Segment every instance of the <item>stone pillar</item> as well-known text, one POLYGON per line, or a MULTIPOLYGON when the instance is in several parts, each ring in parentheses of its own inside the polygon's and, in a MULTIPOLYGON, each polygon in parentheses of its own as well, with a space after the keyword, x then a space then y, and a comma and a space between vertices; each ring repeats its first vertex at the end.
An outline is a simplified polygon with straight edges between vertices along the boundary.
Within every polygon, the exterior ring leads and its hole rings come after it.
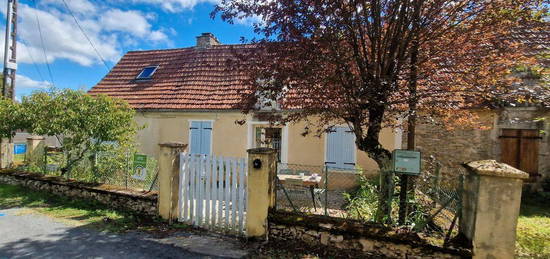
POLYGON ((160 143, 160 152, 158 161, 159 171, 158 175, 159 191, 159 195, 158 204, 159 214, 162 218, 167 220, 171 223, 178 218, 179 212, 178 213, 179 170, 180 158, 179 154, 187 148, 186 144, 174 142, 160 143))
POLYGON ((501 259, 514 258, 517 222, 520 208, 523 180, 529 178, 528 174, 503 163, 499 163, 494 160, 473 161, 464 165, 468 171, 464 184, 462 216, 460 227, 460 231, 472 245, 473 258, 497 258, 501 259))
POLYGON ((5 169, 10 168, 13 164, 14 156, 13 152, 14 147, 13 143, 10 143, 9 139, 3 137, 0 141, 0 169, 5 169))
POLYGON ((28 164, 42 165, 44 160, 45 142, 45 138, 41 136, 32 136, 27 138, 27 147, 25 157, 25 164, 30 165, 28 164))
POLYGON ((276 150, 267 148, 257 148, 247 150, 248 154, 248 168, 247 191, 247 208, 246 233, 247 237, 261 238, 266 236, 268 227, 267 223, 268 209, 274 206, 275 198, 275 182, 277 157, 276 150))

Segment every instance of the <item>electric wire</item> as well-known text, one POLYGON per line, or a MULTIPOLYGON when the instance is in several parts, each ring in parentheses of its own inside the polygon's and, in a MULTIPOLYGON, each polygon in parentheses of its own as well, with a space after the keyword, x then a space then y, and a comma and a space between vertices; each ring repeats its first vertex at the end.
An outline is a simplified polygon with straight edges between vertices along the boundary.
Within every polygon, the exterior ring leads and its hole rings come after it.
POLYGON ((25 47, 26 51, 27 49, 26 54, 27 52, 35 69, 39 76, 42 81, 46 81, 38 66, 36 61, 33 56, 30 50, 25 44, 21 44, 21 46, 25 47))
POLYGON ((38 29, 41 42, 41 45, 44 57, 44 60, 46 64, 48 72, 51 82, 52 86, 55 87, 55 82, 53 76, 48 60, 47 51, 44 42, 41 26, 38 15, 37 11, 36 2, 37 1, 33 0, 34 10, 34 11, 36 22, 38 29))
POLYGON ((108 71, 110 71, 110 67, 108 66, 106 62, 93 43, 84 30, 81 26, 76 17, 65 0, 62 0, 66 8, 70 14, 73 18, 76 24, 89 43, 96 53, 108 71))

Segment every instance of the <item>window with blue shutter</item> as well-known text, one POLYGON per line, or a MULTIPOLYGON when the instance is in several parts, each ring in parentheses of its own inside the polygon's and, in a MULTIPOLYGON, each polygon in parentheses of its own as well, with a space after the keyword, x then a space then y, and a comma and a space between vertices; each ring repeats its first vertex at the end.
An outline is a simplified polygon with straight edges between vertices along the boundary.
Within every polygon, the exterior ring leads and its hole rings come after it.
POLYGON ((212 121, 191 121, 190 132, 190 154, 211 154, 212 129, 212 121))
POLYGON ((356 150, 355 141, 355 135, 350 131, 348 127, 333 127, 331 131, 327 133, 326 158, 325 164, 330 167, 335 168, 347 169, 351 169, 355 167, 355 154, 356 150))

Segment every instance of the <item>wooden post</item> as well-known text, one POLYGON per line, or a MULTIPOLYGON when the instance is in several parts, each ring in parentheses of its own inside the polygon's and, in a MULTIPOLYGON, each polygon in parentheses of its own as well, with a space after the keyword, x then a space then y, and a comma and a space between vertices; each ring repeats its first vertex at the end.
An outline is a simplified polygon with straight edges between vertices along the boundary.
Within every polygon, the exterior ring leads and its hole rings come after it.
POLYGON ((40 165, 43 164, 44 158, 43 160, 45 149, 45 138, 41 136, 31 136, 26 139, 27 143, 27 147, 25 157, 25 164, 27 165, 34 164, 41 167, 40 165))
POLYGON ((275 196, 276 188, 275 184, 277 157, 277 153, 275 149, 265 148, 248 149, 248 158, 247 209, 246 233, 247 237, 261 238, 266 236, 268 228, 267 219, 269 209, 274 207, 275 203, 275 196))
POLYGON ((4 169, 9 168, 13 165, 13 155, 14 157, 13 150, 13 143, 9 140, 11 139, 4 138, 0 139, 0 169, 4 169))
POLYGON ((460 225, 460 232, 472 245, 473 258, 489 258, 510 259, 514 258, 517 222, 520 208, 523 180, 529 178, 528 174, 503 163, 499 163, 494 160, 482 160, 468 163, 464 165, 468 171, 464 184, 462 214, 460 225))
POLYGON ((158 161, 159 171, 158 175, 159 189, 159 198, 158 203, 159 215, 164 219, 168 220, 170 224, 175 220, 177 220, 179 214, 178 207, 178 201, 180 188, 179 185, 179 177, 180 167, 179 154, 187 148, 186 144, 174 142, 167 143, 163 143, 159 144, 160 148, 160 152, 158 161))

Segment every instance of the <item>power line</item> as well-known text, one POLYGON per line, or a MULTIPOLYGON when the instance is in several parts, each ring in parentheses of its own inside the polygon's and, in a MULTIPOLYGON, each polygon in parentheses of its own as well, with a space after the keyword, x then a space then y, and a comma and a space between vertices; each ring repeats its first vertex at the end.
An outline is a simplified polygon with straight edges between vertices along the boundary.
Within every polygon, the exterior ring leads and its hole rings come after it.
POLYGON ((24 44, 20 45, 23 46, 24 46, 27 51, 27 52, 30 57, 35 69, 37 72, 42 81, 46 81, 41 72, 29 48, 24 44))
POLYGON ((46 48, 44 42, 44 40, 38 15, 36 7, 36 2, 37 1, 33 0, 34 10, 35 17, 37 25, 39 31, 39 35, 41 40, 41 44, 45 61, 49 75, 51 80, 52 86, 56 87, 55 86, 55 83, 48 60, 46 48))
POLYGON ((107 71, 110 71, 110 68, 91 40, 83 29, 78 21, 78 20, 68 5, 65 0, 62 0, 66 8, 70 14, 73 18, 78 27, 87 40, 94 50, 100 59, 107 69, 107 71))

